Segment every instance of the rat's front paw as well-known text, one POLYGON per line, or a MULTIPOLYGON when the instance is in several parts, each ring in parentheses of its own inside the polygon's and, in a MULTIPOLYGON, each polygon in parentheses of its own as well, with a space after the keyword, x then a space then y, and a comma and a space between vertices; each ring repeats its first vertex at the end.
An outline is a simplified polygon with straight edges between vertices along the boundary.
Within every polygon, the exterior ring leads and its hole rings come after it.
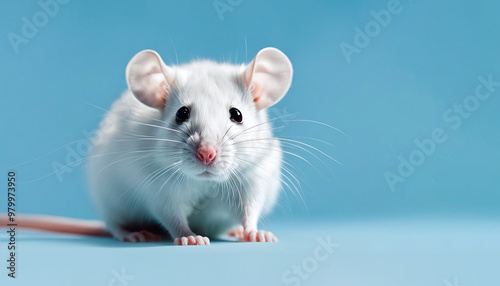
POLYGON ((243 226, 239 226, 229 230, 227 233, 227 235, 236 239, 242 241, 244 237, 244 230, 243 226))
POLYGON ((210 241, 208 237, 199 236, 195 236, 191 235, 192 236, 187 236, 179 237, 174 240, 174 244, 177 245, 209 245, 210 243, 210 241))
POLYGON ((135 232, 133 232, 125 234, 121 239, 122 241, 127 242, 137 243, 138 242, 154 242, 159 241, 161 240, 161 236, 150 232, 145 230, 141 231, 135 232))
POLYGON ((271 232, 259 230, 245 230, 245 231, 240 239, 240 241, 249 242, 277 242, 278 240, 276 236, 271 232))

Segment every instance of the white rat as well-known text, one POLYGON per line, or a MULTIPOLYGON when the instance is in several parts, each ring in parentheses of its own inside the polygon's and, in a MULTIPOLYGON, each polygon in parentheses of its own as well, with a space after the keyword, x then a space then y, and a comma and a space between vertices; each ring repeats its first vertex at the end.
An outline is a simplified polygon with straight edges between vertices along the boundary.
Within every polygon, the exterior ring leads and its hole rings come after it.
MULTIPOLYGON (((230 234, 242 241, 263 242, 274 242, 278 239, 270 232, 257 230, 259 218, 270 211, 276 202, 281 186, 282 151, 278 140, 274 138, 266 109, 279 101, 287 92, 291 84, 293 71, 291 63, 285 54, 274 48, 265 48, 247 65, 237 65, 207 61, 195 61, 185 65, 167 66, 155 51, 145 50, 133 56, 126 69, 126 77, 129 88, 113 105, 107 114, 94 140, 88 167, 90 194, 110 233, 119 240, 133 242, 155 241, 161 238, 160 234, 166 230, 176 245, 208 245, 210 238, 216 238, 234 227, 230 234)), ((97 234, 105 232, 100 225, 73 227, 71 232, 97 234)))

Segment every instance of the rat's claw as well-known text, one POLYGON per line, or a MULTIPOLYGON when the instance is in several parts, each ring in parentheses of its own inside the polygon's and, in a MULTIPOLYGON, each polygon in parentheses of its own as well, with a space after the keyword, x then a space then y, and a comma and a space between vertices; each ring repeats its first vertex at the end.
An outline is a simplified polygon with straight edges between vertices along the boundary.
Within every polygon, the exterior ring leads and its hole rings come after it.
POLYGON ((191 245, 196 245, 197 243, 197 238, 196 238, 193 236, 189 236, 188 239, 188 244, 191 245))
POLYGON ((210 241, 208 237, 203 237, 203 241, 205 242, 205 245, 209 245, 210 243, 210 241))
POLYGON ((265 233, 265 238, 267 242, 277 242, 278 240, 276 236, 271 232, 269 232, 269 231, 265 233))
POLYGON ((258 231, 256 237, 257 241, 260 242, 265 242, 266 240, 265 236, 265 232, 263 231, 258 231))
POLYGON ((192 236, 183 237, 179 237, 174 240, 174 245, 209 245, 210 243, 210 241, 208 237, 198 236, 194 236, 190 235, 192 236))
POLYGON ((254 242, 258 241, 257 240, 256 237, 257 239, 257 231, 252 231, 250 232, 248 237, 249 241, 254 242))

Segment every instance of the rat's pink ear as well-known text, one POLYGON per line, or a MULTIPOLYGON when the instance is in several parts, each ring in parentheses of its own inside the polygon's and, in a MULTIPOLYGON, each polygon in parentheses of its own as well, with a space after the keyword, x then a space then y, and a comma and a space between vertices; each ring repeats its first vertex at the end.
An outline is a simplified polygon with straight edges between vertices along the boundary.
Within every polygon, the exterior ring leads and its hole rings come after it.
POLYGON ((162 60, 158 53, 152 50, 143 50, 135 55, 128 64, 126 70, 126 79, 130 90, 131 90, 138 100, 151 107, 159 109, 163 109, 167 98, 167 95, 173 83, 175 74, 172 68, 168 67, 162 60))
POLYGON ((286 55, 278 49, 269 47, 261 50, 247 67, 244 73, 245 82, 254 98, 257 108, 260 109, 266 108, 275 104, 286 94, 291 84, 293 73, 292 64, 286 55))

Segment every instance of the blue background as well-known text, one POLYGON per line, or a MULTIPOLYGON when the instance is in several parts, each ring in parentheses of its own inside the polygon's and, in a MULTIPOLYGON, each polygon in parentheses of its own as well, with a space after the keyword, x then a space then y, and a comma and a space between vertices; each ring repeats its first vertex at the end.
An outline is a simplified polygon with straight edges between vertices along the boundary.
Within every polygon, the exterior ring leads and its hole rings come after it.
POLYGON ((80 218, 98 218, 87 196, 84 170, 85 152, 78 153, 81 164, 68 168, 61 181, 53 171, 54 161, 66 165, 67 158, 97 127, 104 113, 92 104, 107 110, 126 88, 125 67, 132 56, 142 49, 157 50, 167 64, 184 63, 199 58, 248 63, 261 48, 273 45, 286 53, 294 66, 294 80, 288 95, 269 111, 272 117, 289 115, 277 121, 277 136, 304 141, 339 161, 341 165, 311 149, 321 160, 300 149, 287 149, 306 158, 314 167, 291 156, 286 159, 295 166, 294 174, 300 182, 302 199, 290 190, 285 191, 274 213, 266 219, 266 223, 322 222, 406 218, 496 219, 500 213, 500 194, 498 184, 500 153, 499 91, 493 92, 455 131, 442 115, 455 104, 474 94, 480 76, 500 81, 499 19, 500 3, 493 1, 456 1, 400 0, 402 11, 392 15, 390 23, 372 38, 370 43, 347 61, 340 47, 343 42, 353 45, 356 26, 362 29, 374 18, 369 12, 387 9, 388 0, 355 1, 242 1, 220 18, 211 1, 72 1, 59 7, 59 11, 16 53, 7 36, 11 32, 22 35, 22 17, 32 18, 41 8, 36 1, 8 1, 1 4, 0 47, 1 171, 16 170, 19 181, 18 212, 58 215, 80 218), (434 128, 442 128, 448 137, 403 183, 398 183, 392 191, 383 175, 388 171, 398 174, 399 156, 407 158, 416 147, 414 140, 430 138, 434 128), (313 120, 336 127, 346 134, 318 124, 298 120, 313 120), (331 143, 335 147, 304 137, 314 138, 331 143))

